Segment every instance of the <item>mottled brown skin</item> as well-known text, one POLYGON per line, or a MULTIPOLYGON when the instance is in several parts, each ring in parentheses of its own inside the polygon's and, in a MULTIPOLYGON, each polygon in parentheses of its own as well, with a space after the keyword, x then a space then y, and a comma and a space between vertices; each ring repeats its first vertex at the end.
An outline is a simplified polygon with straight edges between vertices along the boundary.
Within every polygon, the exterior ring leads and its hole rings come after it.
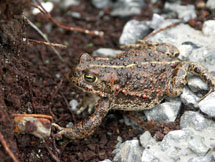
MULTIPOLYGON (((83 54, 80 59, 80 62, 77 66, 72 80, 75 84, 86 92, 100 97, 95 109, 95 112, 87 119, 79 123, 72 128, 58 128, 61 130, 57 135, 64 135, 69 138, 74 139, 78 139, 83 138, 93 133, 94 129, 101 124, 102 120, 110 109, 133 111, 143 110, 152 108, 166 97, 175 97, 180 95, 184 87, 187 83, 187 77, 188 71, 199 76, 208 84, 210 89, 208 94, 214 90, 214 84, 207 70, 200 65, 192 62, 184 61, 185 62, 179 61, 176 57, 180 54, 177 48, 169 44, 161 43, 151 43, 140 40, 138 44, 125 46, 121 48, 129 48, 129 50, 121 53, 117 58, 94 57, 94 58, 87 54, 83 54)), ((86 108, 82 108, 82 111, 86 108)))

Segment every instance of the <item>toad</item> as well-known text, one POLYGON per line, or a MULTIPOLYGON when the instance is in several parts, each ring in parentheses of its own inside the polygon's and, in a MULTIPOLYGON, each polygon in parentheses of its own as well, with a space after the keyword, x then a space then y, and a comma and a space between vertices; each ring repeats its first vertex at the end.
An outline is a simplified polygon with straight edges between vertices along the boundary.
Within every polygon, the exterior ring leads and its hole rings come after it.
MULTIPOLYGON (((81 55, 79 64, 75 68, 72 78, 73 83, 84 91, 88 93, 91 98, 96 98, 95 110, 94 113, 89 116, 89 118, 82 121, 70 128, 63 128, 57 125, 54 125, 60 130, 57 135, 61 136, 63 135, 71 139, 80 139, 91 135, 97 127, 101 124, 102 120, 111 109, 117 110, 134 111, 138 111, 152 108, 159 103, 166 97, 176 97, 180 95, 184 87, 187 83, 187 76, 189 72, 202 78, 209 86, 209 91, 202 99, 214 90, 214 86, 215 84, 206 68, 196 63, 187 61, 182 61, 178 60, 179 50, 172 45, 164 43, 155 43, 139 40, 138 44, 128 45, 121 48, 127 49, 129 50, 123 52, 118 56, 114 58, 100 57, 92 57, 86 53, 81 55)), ((86 104, 81 104, 82 108, 78 111, 80 113, 87 107, 86 104)), ((90 106, 89 110, 91 110, 94 104, 90 99, 90 106)))

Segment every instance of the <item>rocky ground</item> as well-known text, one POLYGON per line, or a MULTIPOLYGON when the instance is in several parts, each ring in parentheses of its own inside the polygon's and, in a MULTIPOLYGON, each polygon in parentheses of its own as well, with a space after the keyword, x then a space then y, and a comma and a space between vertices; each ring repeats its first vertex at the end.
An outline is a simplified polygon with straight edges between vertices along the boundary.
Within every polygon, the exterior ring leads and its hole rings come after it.
POLYGON ((215 38, 215 0, 168 0, 164 1, 150 0, 92 0, 88 1, 76 0, 50 1, 53 7, 50 12, 53 17, 64 24, 91 30, 104 31, 104 37, 99 37, 77 32, 70 32, 62 29, 50 22, 46 16, 33 10, 28 0, 9 4, 5 1, 0 2, 0 53, 0 112, 1 116, 0 133, 0 157, 2 161, 12 161, 11 157, 2 141, 3 138, 18 161, 118 161, 122 162, 133 161, 149 162, 154 161, 169 161, 210 162, 215 161, 215 123, 214 119, 215 113, 215 91, 199 102, 200 98, 208 91, 208 86, 198 77, 189 75, 188 84, 184 89, 182 95, 176 98, 169 98, 151 110, 140 112, 133 112, 111 111, 104 120, 102 124, 93 135, 85 139, 73 141, 64 147, 61 141, 54 139, 53 134, 57 132, 54 130, 45 142, 30 134, 14 134, 14 124, 12 114, 22 113, 51 115, 54 122, 68 128, 88 115, 86 111, 81 115, 76 114, 76 106, 81 100, 84 94, 73 86, 67 77, 73 67, 78 63, 78 59, 81 54, 86 52, 96 56, 108 56, 113 57, 121 52, 119 46, 134 43, 139 39, 142 39, 149 34, 176 22, 181 23, 166 29, 148 38, 149 41, 164 42, 175 45, 180 51, 179 59, 183 61, 193 61, 206 67, 215 80, 215 48, 214 44, 215 38), (50 47, 42 45, 30 45, 25 42, 25 38, 44 41, 42 37, 23 19, 22 10, 26 17, 47 35, 50 41, 68 45, 67 49, 57 49, 64 60, 63 63, 50 47))

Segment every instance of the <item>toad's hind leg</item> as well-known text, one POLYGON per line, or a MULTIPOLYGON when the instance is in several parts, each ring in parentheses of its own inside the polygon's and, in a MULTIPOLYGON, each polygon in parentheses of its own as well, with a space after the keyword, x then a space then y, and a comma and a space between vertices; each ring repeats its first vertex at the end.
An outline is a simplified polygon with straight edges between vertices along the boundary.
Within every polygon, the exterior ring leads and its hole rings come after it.
POLYGON ((215 83, 211 76, 209 72, 206 68, 199 64, 191 62, 190 64, 189 62, 189 71, 195 75, 200 76, 202 80, 206 82, 209 88, 209 89, 208 93, 201 98, 200 101, 204 99, 206 97, 212 92, 214 91, 215 83))
POLYGON ((180 63, 182 64, 177 65, 176 69, 174 71, 172 76, 173 76, 169 83, 168 87, 170 88, 167 91, 167 95, 170 97, 175 97, 179 96, 182 92, 184 87, 187 83, 187 77, 189 66, 189 64, 184 63, 180 63))
POLYGON ((200 101, 206 97, 209 94, 214 91, 215 83, 206 68, 196 63, 190 62, 183 62, 177 66, 173 74, 173 77, 169 83, 169 88, 167 92, 167 95, 171 97, 175 97, 180 95, 182 92, 184 87, 187 83, 187 76, 188 72, 194 73, 193 74, 201 77, 203 81, 204 81, 208 84, 209 88, 209 89, 208 93, 201 98, 200 101))

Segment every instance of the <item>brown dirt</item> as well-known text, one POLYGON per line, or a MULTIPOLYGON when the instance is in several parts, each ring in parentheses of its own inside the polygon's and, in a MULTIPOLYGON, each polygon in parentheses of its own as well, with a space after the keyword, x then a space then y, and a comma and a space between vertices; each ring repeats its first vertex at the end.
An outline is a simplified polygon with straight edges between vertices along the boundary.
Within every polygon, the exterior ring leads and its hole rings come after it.
MULTIPOLYGON (((53 121, 64 127, 69 122, 75 123, 82 118, 70 112, 68 102, 73 99, 79 100, 83 94, 75 88, 66 76, 70 73, 72 68, 78 61, 79 56, 84 52, 92 53, 97 48, 104 47, 118 49, 119 47, 118 41, 124 25, 129 19, 150 20, 152 15, 152 9, 146 5, 141 15, 124 19, 114 18, 109 15, 109 9, 105 10, 104 16, 99 17, 99 11, 92 6, 89 1, 82 0, 81 5, 74 7, 70 7, 67 11, 59 10, 56 5, 51 16, 60 18, 63 23, 68 25, 85 28, 92 30, 99 30, 104 31, 105 35, 101 38, 76 32, 70 32, 60 29, 51 23, 46 16, 39 14, 35 16, 30 14, 28 0, 21 0, 16 2, 4 0, 0 2, 0 64, 0 132, 11 150, 20 161, 53 161, 54 155, 62 161, 96 161, 113 158, 112 150, 117 142, 117 136, 121 136, 124 141, 140 134, 147 130, 153 134, 157 134, 158 140, 162 140, 163 136, 172 130, 179 129, 178 119, 176 122, 167 124, 152 122, 144 122, 144 119, 137 120, 144 130, 137 130, 120 123, 119 121, 123 115, 137 117, 131 112, 111 111, 103 121, 103 123, 92 136, 86 139, 74 141, 62 148, 62 141, 57 141, 52 137, 48 139, 45 143, 32 135, 26 134, 14 134, 14 125, 11 113, 31 113, 52 115, 53 121), (50 47, 39 45, 30 45, 23 41, 22 37, 37 40, 43 40, 39 34, 26 24, 21 15, 23 8, 28 13, 31 21, 38 25, 43 32, 47 34, 50 41, 69 45, 67 49, 57 49, 65 60, 65 63, 59 60, 50 47), (68 11, 76 11, 81 13, 81 19, 77 19, 69 16, 68 11), (51 33, 46 30, 47 24, 52 26, 51 33), (57 79, 56 74, 62 76, 57 79)), ((195 10, 199 16, 188 23, 197 29, 201 29, 203 21, 211 18, 211 14, 206 8, 199 8, 195 10)), ((0 144, 0 157, 1 161, 13 161, 4 147, 0 144)), ((161 2, 153 7, 163 7, 161 2)), ((183 0, 184 5, 185 4, 194 2, 183 0)))

